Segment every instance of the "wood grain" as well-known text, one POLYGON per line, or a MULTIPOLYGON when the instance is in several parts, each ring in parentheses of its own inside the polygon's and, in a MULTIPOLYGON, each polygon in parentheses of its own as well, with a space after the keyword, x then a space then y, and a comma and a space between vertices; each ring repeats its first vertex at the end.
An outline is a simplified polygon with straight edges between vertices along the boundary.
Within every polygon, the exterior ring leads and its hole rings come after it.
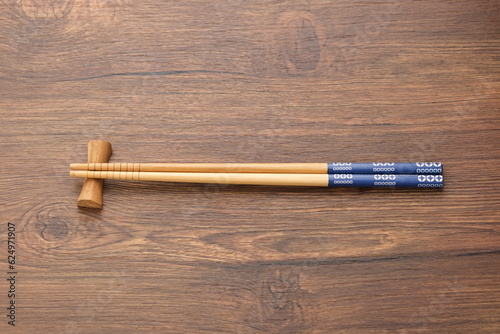
MULTIPOLYGON (((17 224, 17 327, 8 326, 4 315, 0 324, 1 333, 132 333, 158 331, 164 333, 496 333, 500 331, 500 225, 500 156, 499 1, 446 0, 334 1, 140 1, 0 1, 0 152, 3 162, 0 168, 0 257, 7 259, 7 222, 17 224), (105 210, 78 209, 74 204, 83 182, 68 176, 69 163, 87 161, 87 141, 99 138, 113 143, 113 161, 190 162, 443 161, 447 186, 442 191, 271 187, 106 181, 104 185, 105 210)), ((1 262, 0 307, 7 313, 6 261, 1 262)))

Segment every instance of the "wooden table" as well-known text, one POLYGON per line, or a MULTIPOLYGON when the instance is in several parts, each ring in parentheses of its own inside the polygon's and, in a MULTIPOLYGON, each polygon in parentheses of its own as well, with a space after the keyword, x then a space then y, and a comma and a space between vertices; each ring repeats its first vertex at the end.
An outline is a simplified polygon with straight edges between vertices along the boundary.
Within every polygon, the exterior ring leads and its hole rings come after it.
POLYGON ((308 333, 500 333, 500 132, 499 101, 500 3, 496 1, 449 0, 327 1, 88 1, 0 1, 1 166, 0 173, 0 276, 1 333, 308 333), (69 163, 86 161, 86 145, 93 138, 113 142, 112 162, 317 162, 442 161, 445 167, 446 186, 444 190, 336 189, 204 185, 107 181, 104 188, 104 210, 78 209, 75 204, 83 180, 68 177, 69 163), (15 270, 8 270, 8 225, 16 228, 15 270), (15 300, 16 327, 7 325, 10 300, 15 300), (15 298, 8 298, 10 271, 15 271, 15 298))

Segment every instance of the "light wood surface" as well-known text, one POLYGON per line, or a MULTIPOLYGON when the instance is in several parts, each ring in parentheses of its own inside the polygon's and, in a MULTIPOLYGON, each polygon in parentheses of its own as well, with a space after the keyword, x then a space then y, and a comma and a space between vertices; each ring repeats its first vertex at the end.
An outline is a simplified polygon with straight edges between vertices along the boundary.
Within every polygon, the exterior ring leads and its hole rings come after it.
MULTIPOLYGON (((103 180, 90 178, 84 181, 80 194, 77 201, 77 206, 102 209, 103 205, 103 180)), ((108 162, 112 152, 112 145, 108 142, 101 140, 91 140, 88 144, 88 163, 94 163, 99 162, 103 163, 108 162)))
POLYGON ((203 183, 243 185, 290 186, 310 186, 327 187, 329 182, 329 178, 328 174, 299 174, 249 173, 199 173, 153 172, 130 172, 108 171, 71 171, 70 176, 78 177, 138 181, 153 181, 174 182, 203 183))
POLYGON ((73 163, 69 165, 71 170, 115 171, 168 172, 190 172, 213 173, 284 173, 307 174, 325 174, 328 172, 327 163, 97 163, 83 164, 73 163))
POLYGON ((470 0, 370 1, 349 0, 105 1, 4 1, 0 2, 0 231, 0 334, 37 333, 91 334, 95 333, 284 334, 491 334, 500 332, 500 153, 500 55, 499 2, 470 0), (104 181, 105 209, 79 209, 75 204, 83 180, 68 176, 69 163, 87 161, 87 142, 94 138, 113 143, 112 161, 193 162, 441 161, 445 166, 446 187, 441 191, 245 186, 104 181), (17 225, 18 325, 13 329, 6 324, 7 290, 7 222, 17 225))

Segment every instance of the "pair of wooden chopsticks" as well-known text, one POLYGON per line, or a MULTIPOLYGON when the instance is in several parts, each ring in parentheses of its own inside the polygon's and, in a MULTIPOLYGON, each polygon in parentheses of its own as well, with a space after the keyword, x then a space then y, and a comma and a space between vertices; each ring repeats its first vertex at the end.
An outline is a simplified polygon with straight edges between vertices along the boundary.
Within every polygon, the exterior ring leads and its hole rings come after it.
POLYGON ((77 177, 126 180, 204 183, 255 185, 308 186, 336 187, 340 186, 367 187, 439 188, 443 186, 442 163, 86 163, 86 164, 70 164, 70 175, 77 177))

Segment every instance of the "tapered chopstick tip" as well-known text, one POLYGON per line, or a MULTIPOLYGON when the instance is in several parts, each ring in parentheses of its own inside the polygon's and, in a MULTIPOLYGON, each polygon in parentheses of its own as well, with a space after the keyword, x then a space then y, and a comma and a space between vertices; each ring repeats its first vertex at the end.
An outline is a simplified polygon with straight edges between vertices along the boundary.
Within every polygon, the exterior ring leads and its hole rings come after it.
POLYGON ((70 165, 70 170, 87 170, 88 168, 88 164, 82 163, 73 163, 71 164, 70 165))

